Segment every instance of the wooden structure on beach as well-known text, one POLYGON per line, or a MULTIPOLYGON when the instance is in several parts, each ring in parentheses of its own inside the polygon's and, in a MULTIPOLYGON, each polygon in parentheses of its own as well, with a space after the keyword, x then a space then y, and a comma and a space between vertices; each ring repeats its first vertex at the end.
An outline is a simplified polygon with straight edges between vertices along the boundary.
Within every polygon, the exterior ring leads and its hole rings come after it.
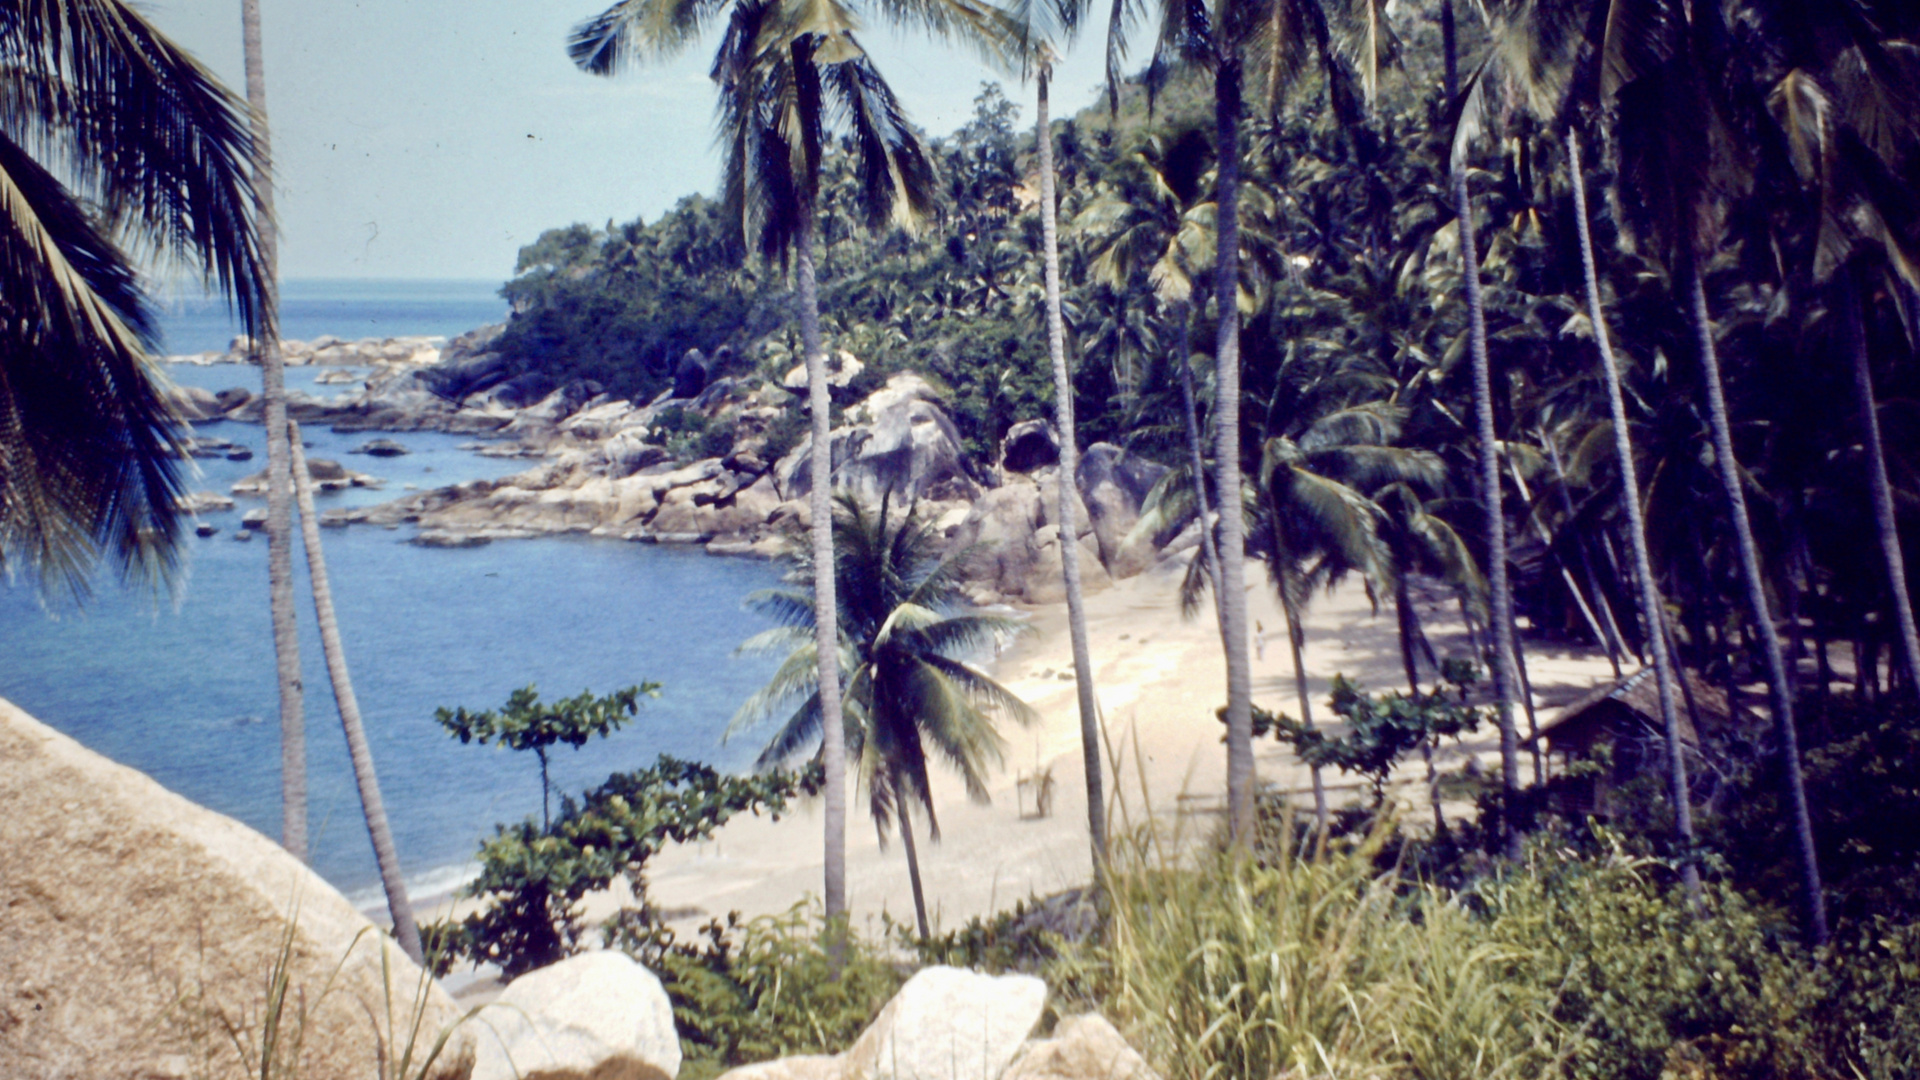
MULTIPOLYGON (((1563 767, 1554 783, 1560 790, 1555 800, 1561 810, 1577 815, 1607 815, 1610 793, 1644 775, 1657 774, 1665 767, 1664 726, 1660 714, 1657 685, 1651 667, 1605 684, 1571 703, 1526 742, 1540 745, 1546 754, 1559 757, 1563 767)), ((1725 693, 1689 671, 1683 673, 1679 718, 1682 740, 1692 757, 1703 752, 1702 732, 1709 745, 1744 726, 1730 710, 1725 693)))

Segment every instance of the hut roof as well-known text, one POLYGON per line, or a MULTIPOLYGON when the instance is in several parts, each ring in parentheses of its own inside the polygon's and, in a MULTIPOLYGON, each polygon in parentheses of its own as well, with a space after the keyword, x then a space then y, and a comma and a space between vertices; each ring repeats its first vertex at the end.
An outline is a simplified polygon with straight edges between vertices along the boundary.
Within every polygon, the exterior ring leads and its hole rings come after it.
MULTIPOLYGON (((1545 740, 1567 744, 1587 745, 1610 717, 1626 716, 1655 735, 1663 734, 1658 697, 1658 687, 1651 667, 1602 685, 1563 708, 1559 715, 1526 741, 1545 740)), ((1729 730, 1734 723, 1723 691, 1699 678, 1695 673, 1683 670, 1682 677, 1686 680, 1678 716, 1684 742, 1697 747, 1700 739, 1691 719, 1696 710, 1701 723, 1711 734, 1729 730), (1685 694, 1691 693, 1693 709, 1686 707, 1685 694)))

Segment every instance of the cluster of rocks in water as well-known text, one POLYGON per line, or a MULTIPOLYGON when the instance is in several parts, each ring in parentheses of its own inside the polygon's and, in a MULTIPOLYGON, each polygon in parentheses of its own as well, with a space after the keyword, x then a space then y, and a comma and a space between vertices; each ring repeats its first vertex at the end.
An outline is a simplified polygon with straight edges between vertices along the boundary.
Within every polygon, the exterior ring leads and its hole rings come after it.
MULTIPOLYGON (((669 1080, 681 1070, 681 1047, 672 1004, 656 976, 621 952, 588 952, 519 977, 490 1004, 464 1009, 333 888, 272 841, 239 823, 190 802, 0 701, 0 949, 0 1057, 10 1078, 122 1077, 157 1080, 256 1075, 271 986, 284 977, 286 1073, 322 1080, 398 1075, 438 1080, 669 1080)), ((1039 1038, 1049 992, 1040 979, 932 967, 914 974, 847 1051, 746 1065, 723 1075, 730 1080, 1157 1080, 1145 1061, 1097 1013, 1064 1018, 1039 1038)))
MULTIPOLYGON (((345 431, 437 431, 485 436, 478 452, 538 462, 520 473, 412 494, 375 506, 327 511, 321 525, 417 525, 417 544, 462 547, 502 539, 572 533, 656 543, 697 544, 714 554, 775 555, 810 518, 810 437, 786 448, 775 444, 778 423, 805 393, 804 371, 796 368, 779 384, 737 376, 709 377, 704 358, 690 354, 670 388, 648 403, 618 399, 590 380, 560 384, 542 373, 515 373, 506 357, 490 350, 498 326, 466 334, 431 354, 434 362, 382 361, 357 390, 332 398, 290 392, 288 410, 295 420, 345 431), (691 458, 668 445, 689 419, 733 432, 727 454, 691 458)), ((1111 444, 1097 443, 1085 449, 1073 478, 1073 522, 1063 531, 1059 506, 1059 450, 1049 425, 1037 419, 1014 425, 991 463, 970 457, 935 385, 915 373, 898 373, 860 399, 848 392, 861 364, 843 353, 832 364, 831 377, 846 408, 832 439, 834 487, 875 503, 890 492, 895 506, 911 503, 958 549, 968 550, 976 601, 1055 602, 1062 598, 1061 534, 1081 547, 1084 585, 1093 591, 1199 544, 1196 529, 1173 537, 1135 535, 1143 501, 1167 468, 1111 444)), ((262 403, 250 394, 192 392, 179 404, 188 419, 259 421, 262 403)), ((405 452, 399 443, 377 438, 359 449, 373 455, 405 452)), ((387 347, 368 341, 362 353, 387 347)))

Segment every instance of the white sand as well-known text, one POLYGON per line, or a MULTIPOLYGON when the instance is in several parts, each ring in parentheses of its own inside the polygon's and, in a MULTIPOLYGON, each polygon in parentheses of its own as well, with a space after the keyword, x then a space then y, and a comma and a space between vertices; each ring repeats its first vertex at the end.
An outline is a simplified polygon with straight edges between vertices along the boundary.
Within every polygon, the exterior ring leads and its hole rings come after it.
MULTIPOLYGON (((929 913, 937 926, 953 929, 973 917, 1083 883, 1090 875, 1084 771, 1064 604, 1031 611, 1033 630, 994 664, 993 674, 1041 713, 1034 728, 1008 730, 1005 767, 992 783, 991 805, 971 804, 956 778, 936 768, 934 781, 943 841, 919 845, 929 913), (1022 817, 1017 777, 1050 767, 1056 792, 1050 818, 1022 817)), ((1225 776, 1224 731, 1214 712, 1225 700, 1224 668, 1212 605, 1190 621, 1179 616, 1176 578, 1164 569, 1125 581, 1088 599, 1089 638, 1109 738, 1124 756, 1117 778, 1124 812, 1136 824, 1149 804, 1159 816, 1187 809, 1203 827, 1218 817, 1225 776)), ((736 819, 708 843, 670 849, 654 859, 650 874, 652 898, 682 928, 737 910, 748 917, 780 912, 822 890, 820 817, 817 799, 776 823, 763 819, 736 819)), ((1309 614, 1306 662, 1316 719, 1326 720, 1328 683, 1339 672, 1374 692, 1405 688, 1395 618, 1390 604, 1375 613, 1358 585, 1315 597, 1309 614)), ((857 926, 875 924, 882 912, 911 923, 913 908, 903 848, 895 838, 882 851, 862 791, 849 796, 848 898, 857 926)), ((1255 702, 1299 715, 1282 616, 1262 570, 1250 566, 1249 619, 1264 625, 1269 639, 1252 669, 1255 702)), ((1563 701, 1611 676, 1604 656, 1550 652, 1533 645, 1526 654, 1536 701, 1563 701)), ((1259 781, 1300 793, 1309 791, 1307 770, 1270 737, 1256 742, 1259 781)), ((1428 605, 1421 612, 1435 650, 1443 657, 1467 652, 1452 605, 1428 605)), ((1359 798, 1356 781, 1331 772, 1325 777, 1336 801, 1359 798)), ((1494 733, 1486 729, 1466 750, 1484 755, 1494 747, 1494 733)), ((1515 710, 1524 737, 1526 718, 1515 710)))

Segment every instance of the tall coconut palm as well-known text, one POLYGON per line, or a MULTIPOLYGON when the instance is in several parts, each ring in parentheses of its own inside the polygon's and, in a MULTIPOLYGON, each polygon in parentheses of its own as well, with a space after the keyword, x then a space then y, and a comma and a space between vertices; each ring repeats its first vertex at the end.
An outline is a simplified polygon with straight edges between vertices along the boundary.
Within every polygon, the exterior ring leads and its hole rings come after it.
POLYGON ((1912 686, 1920 689, 1920 638, 1907 579, 1874 390, 1864 296, 1873 292, 1862 280, 1884 275, 1892 292, 1920 286, 1920 247, 1890 223, 1905 217, 1909 192, 1895 180, 1915 163, 1914 143, 1920 133, 1920 83, 1894 59, 1920 30, 1920 16, 1888 13, 1873 21, 1851 15, 1842 5, 1791 4, 1760 24, 1775 63, 1760 70, 1768 81, 1767 110, 1807 196, 1801 211, 1803 233, 1811 235, 1811 277, 1829 288, 1840 323, 1836 337, 1852 376, 1864 450, 1868 488, 1895 630, 1894 648, 1912 686))
MULTIPOLYGON (((724 202, 745 238, 766 257, 792 261, 812 423, 809 479, 818 692, 828 715, 838 714, 841 695, 830 496, 832 471, 830 407, 813 250, 822 161, 835 117, 847 136, 845 145, 857 158, 861 198, 869 226, 880 226, 898 209, 911 216, 926 210, 934 180, 924 151, 888 86, 854 35, 859 21, 840 0, 739 0, 707 5, 684 5, 665 0, 622 0, 574 30, 568 52, 577 65, 591 74, 611 75, 632 61, 659 60, 681 52, 724 18, 724 29, 711 73, 719 89, 718 124, 724 149, 724 202)), ((822 726, 825 830, 824 902, 829 920, 845 916, 845 746, 839 725, 822 726)), ((901 20, 940 34, 968 33, 985 48, 998 39, 995 15, 959 0, 890 8, 901 20)))
MULTIPOLYGON (((1002 686, 968 664, 964 658, 1018 632, 1023 625, 1004 617, 963 612, 959 573, 967 552, 936 556, 942 540, 936 526, 911 508, 894 520, 885 498, 876 511, 843 494, 835 510, 839 649, 848 675, 842 726, 883 842, 896 817, 908 862, 918 928, 923 939, 931 934, 909 808, 916 802, 926 811, 931 838, 940 839, 928 772, 929 749, 946 760, 962 778, 972 799, 987 801, 987 773, 1002 762, 1005 744, 995 724, 1002 719, 1031 725, 1036 713, 1002 686)), ((814 597, 804 587, 758 593, 749 602, 782 624, 747 641, 742 651, 784 651, 787 656, 768 684, 745 702, 728 728, 729 736, 784 713, 784 720, 759 756, 759 766, 772 767, 806 751, 820 735, 826 714, 819 690, 814 597)), ((805 551, 793 583, 803 587, 815 580, 805 551)))
POLYGON ((393 932, 403 951, 418 964, 425 964, 421 940, 394 843, 371 752, 351 681, 336 617, 312 493, 312 484, 296 424, 288 423, 288 446, 308 561, 309 573, 321 642, 348 749, 358 791, 393 925, 393 932))
MULTIPOLYGON (((1267 112, 1274 115, 1297 74, 1314 67, 1323 73, 1336 111, 1343 119, 1358 120, 1358 105, 1347 67, 1336 57, 1327 13, 1320 0, 1157 0, 1158 42, 1146 76, 1149 87, 1157 86, 1175 65, 1193 66, 1211 73, 1214 93, 1215 191, 1215 448, 1216 488, 1223 503, 1218 533, 1220 614, 1225 642, 1227 689, 1227 810, 1230 836, 1242 842, 1252 836, 1256 785, 1252 745, 1251 687, 1245 591, 1246 521, 1230 494, 1242 490, 1240 299, 1242 165, 1240 140, 1250 53, 1261 52, 1265 61, 1267 112)), ((1367 93, 1376 88, 1381 58, 1390 51, 1382 0, 1360 0, 1355 13, 1363 27, 1356 56, 1367 93)), ((1109 24, 1108 61, 1110 101, 1117 101, 1118 64, 1125 52, 1125 35, 1145 3, 1115 0, 1115 16, 1109 24)))
MULTIPOLYGON (((1258 482, 1256 521, 1261 525, 1255 547, 1267 561, 1286 624, 1301 722, 1310 729, 1314 722, 1304 663, 1306 605, 1314 586, 1335 584, 1348 573, 1358 573, 1377 590, 1395 575, 1390 551, 1380 536, 1380 510, 1362 490, 1394 483, 1440 484, 1445 472, 1437 454, 1391 446, 1398 434, 1399 414, 1393 408, 1365 405, 1333 411, 1307 424, 1290 424, 1298 438, 1282 433, 1265 439, 1258 482)), ((1317 826, 1326 829, 1329 815, 1321 769, 1314 767, 1312 781, 1317 826)))
MULTIPOLYGON (((1452 587, 1463 605, 1485 621, 1487 584, 1464 539, 1441 517, 1429 512, 1419 484, 1397 480, 1374 491, 1371 497, 1379 512, 1378 532, 1390 558, 1401 655, 1410 695, 1420 695, 1419 656, 1424 654, 1436 680, 1443 678, 1441 665, 1425 635, 1412 594, 1412 577, 1421 573, 1452 587)), ((1422 751, 1437 837, 1447 836, 1431 742, 1423 742, 1422 751)))
MULTIPOLYGON (((1580 49, 1584 28, 1578 4, 1509 4, 1497 14, 1491 56, 1473 76, 1461 111, 1460 132, 1469 135, 1487 127, 1495 104, 1489 86, 1502 84, 1525 112, 1564 126, 1576 231, 1581 253, 1584 301, 1607 392, 1611 432, 1620 476, 1620 502, 1634 554, 1634 593, 1654 671, 1667 752, 1668 793, 1674 807, 1677 847, 1689 853, 1696 844, 1678 708, 1677 674, 1664 631, 1666 616, 1648 551, 1646 525, 1620 374, 1600 293, 1592 240, 1581 151, 1579 114, 1595 105, 1604 49, 1580 49)), ((1690 898, 1699 899, 1698 869, 1690 859, 1683 863, 1682 877, 1690 898)), ((1541 437, 1557 467, 1558 458, 1545 432, 1541 437)), ((1578 590, 1568 572, 1568 589, 1578 599, 1578 590)), ((1595 625, 1596 636, 1606 640, 1605 631, 1595 625)), ((1595 601, 1606 604, 1596 587, 1595 601)))
POLYGON ((0 376, 0 567, 31 569, 45 588, 84 598, 93 565, 108 552, 135 579, 162 580, 173 570, 178 532, 177 430, 147 355, 157 333, 129 248, 190 268, 227 295, 249 333, 257 333, 273 304, 258 241, 245 107, 195 61, 122 0, 65 0, 56 3, 8 4, 0 21, 1 84, 7 97, 0 142, 0 376))
POLYGON ((1080 515, 1077 482, 1078 454, 1071 371, 1067 357, 1061 299, 1058 205, 1049 91, 1056 46, 1070 39, 1077 27, 1082 0, 1037 3, 1028 0, 1008 6, 1008 19, 1016 31, 1021 73, 1033 75, 1036 90, 1036 150, 1042 237, 1046 337, 1054 387, 1054 429, 1060 455, 1056 488, 1061 560, 1079 712, 1092 858, 1096 871, 1104 867, 1107 850, 1106 809, 1102 778, 1103 760, 1094 675, 1087 632, 1078 535, 1080 515))
MULTIPOLYGON (((1513 595, 1507 565, 1506 525, 1503 507, 1499 441, 1495 419, 1485 311, 1466 156, 1467 139, 1457 140, 1450 170, 1467 315, 1477 472, 1477 493, 1480 501, 1489 587, 1490 680, 1499 731, 1502 789, 1509 812, 1517 801, 1520 786, 1518 737, 1512 709, 1516 681, 1513 595)), ((1521 838, 1510 813, 1500 822, 1509 855, 1518 857, 1521 838)))
POLYGON ((1720 242, 1722 196, 1747 182, 1745 154, 1728 123, 1729 103, 1719 97, 1706 72, 1724 69, 1727 32, 1720 8, 1655 0, 1614 0, 1622 17, 1609 19, 1602 47, 1601 100, 1614 102, 1621 166, 1618 176, 1627 224, 1649 240, 1667 260, 1683 313, 1691 330, 1705 394, 1715 469, 1726 505, 1752 633, 1766 666, 1770 705, 1783 766, 1781 770, 1800 870, 1805 932, 1816 946, 1828 940, 1828 923, 1798 747, 1794 696, 1747 505, 1742 472, 1733 444, 1731 419, 1705 283, 1706 265, 1720 242))
POLYGON ((283 846, 298 859, 307 859, 307 803, 303 688, 292 570, 292 477, 286 432, 287 420, 283 357, 279 345, 277 319, 277 247, 270 134, 267 115, 259 0, 242 0, 243 40, 247 100, 251 111, 252 177, 258 208, 260 255, 268 295, 267 316, 259 334, 251 336, 250 359, 261 366, 268 459, 268 516, 267 520, 269 596, 280 706, 282 757, 283 846))
POLYGON ((1133 156, 1146 180, 1137 190, 1103 192, 1084 208, 1075 227, 1096 237, 1097 252, 1090 265, 1093 276, 1118 294, 1124 294, 1138 268, 1145 266, 1153 293, 1175 330, 1174 367, 1177 375, 1187 456, 1186 467, 1200 529, 1201 553, 1215 596, 1220 596, 1219 557, 1205 482, 1205 454, 1198 417, 1190 340, 1194 278, 1212 248, 1212 203, 1203 199, 1205 140, 1197 131, 1170 139, 1149 135, 1144 148, 1133 156))

